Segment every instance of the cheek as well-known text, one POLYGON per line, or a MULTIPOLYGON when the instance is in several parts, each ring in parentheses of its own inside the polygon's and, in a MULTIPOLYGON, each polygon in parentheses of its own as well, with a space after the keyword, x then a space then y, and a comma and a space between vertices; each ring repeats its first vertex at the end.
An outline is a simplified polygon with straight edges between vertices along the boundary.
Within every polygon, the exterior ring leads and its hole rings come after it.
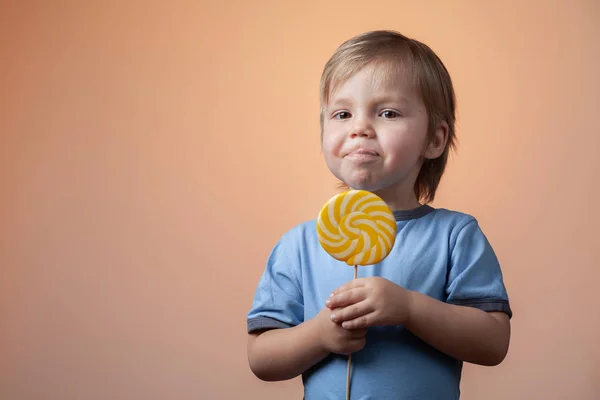
POLYGON ((335 140, 335 138, 329 135, 324 135, 322 143, 322 154, 325 162, 329 169, 339 178, 337 172, 340 166, 341 160, 338 156, 341 147, 338 143, 339 141, 335 140))
POLYGON ((338 135, 330 131, 324 131, 322 141, 322 151, 326 157, 333 156, 337 155, 341 149, 343 142, 338 135))
POLYGON ((403 136, 399 135, 397 136, 391 136, 380 139, 380 143, 383 148, 387 150, 387 156, 394 162, 406 162, 411 163, 416 161, 421 157, 423 150, 423 146, 420 139, 416 136, 403 136))

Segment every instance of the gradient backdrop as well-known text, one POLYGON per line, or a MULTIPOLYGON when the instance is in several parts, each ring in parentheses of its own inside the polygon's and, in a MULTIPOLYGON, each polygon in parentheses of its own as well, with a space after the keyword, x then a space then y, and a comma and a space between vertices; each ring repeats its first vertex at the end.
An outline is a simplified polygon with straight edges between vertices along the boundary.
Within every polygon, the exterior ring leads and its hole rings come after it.
POLYGON ((600 398, 600 285, 598 186, 600 133, 598 121, 600 98, 600 2, 596 1, 401 1, 254 2, 80 1, 5 1, 0 2, 0 398, 8 400, 193 399, 301 399, 300 380, 267 384, 253 377, 247 365, 245 316, 269 251, 282 233, 303 220, 315 218, 320 207, 336 190, 319 150, 318 83, 322 67, 337 45, 354 34, 373 29, 395 29, 428 43, 444 59, 457 87, 459 152, 452 160, 435 205, 475 214, 493 244, 502 263, 514 310, 512 346, 507 360, 497 368, 466 366, 463 386, 464 400, 592 400, 600 398))

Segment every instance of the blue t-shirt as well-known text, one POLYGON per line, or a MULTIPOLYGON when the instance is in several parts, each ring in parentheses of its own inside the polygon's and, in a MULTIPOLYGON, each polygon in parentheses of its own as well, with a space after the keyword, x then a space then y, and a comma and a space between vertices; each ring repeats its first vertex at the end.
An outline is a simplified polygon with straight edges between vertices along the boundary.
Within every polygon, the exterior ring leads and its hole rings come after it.
MULTIPOLYGON (((397 223, 396 241, 388 257, 379 264, 358 267, 358 277, 376 276, 385 278, 407 289, 425 294, 444 302, 478 308, 485 311, 500 311, 512 316, 499 262, 493 250, 474 217, 459 212, 435 208, 425 205, 413 210, 394 212, 397 223)), ((263 329, 287 328, 311 319, 325 306, 325 302, 331 292, 354 278, 354 269, 328 255, 319 244, 314 220, 295 227, 283 235, 271 252, 256 291, 251 309, 247 316, 248 332, 263 329)), ((352 355, 351 395, 353 400, 418 399, 454 400, 459 398, 462 362, 446 355, 425 343, 402 326, 369 327, 365 348, 352 355)), ((347 356, 332 354, 302 375, 306 400, 344 399, 346 390, 347 356)))

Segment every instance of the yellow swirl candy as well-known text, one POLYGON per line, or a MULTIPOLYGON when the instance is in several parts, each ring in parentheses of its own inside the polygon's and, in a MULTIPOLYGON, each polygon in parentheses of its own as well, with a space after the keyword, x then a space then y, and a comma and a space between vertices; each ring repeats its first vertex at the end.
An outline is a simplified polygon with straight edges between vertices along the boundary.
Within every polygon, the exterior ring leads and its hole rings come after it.
POLYGON ((393 213, 384 201, 376 195, 370 192, 362 190, 349 190, 332 197, 320 211, 317 221, 317 230, 319 241, 325 251, 337 260, 344 261, 349 265, 371 265, 382 261, 390 252, 395 240, 396 232, 396 222, 393 213))

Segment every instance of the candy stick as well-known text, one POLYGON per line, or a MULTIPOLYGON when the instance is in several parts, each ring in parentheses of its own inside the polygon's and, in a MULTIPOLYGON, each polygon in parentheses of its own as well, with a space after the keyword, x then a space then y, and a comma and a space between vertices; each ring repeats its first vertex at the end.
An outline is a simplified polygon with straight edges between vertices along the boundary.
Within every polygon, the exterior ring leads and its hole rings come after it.
MULTIPOLYGON (((324 250, 336 259, 354 267, 354 279, 356 279, 359 265, 363 266, 375 264, 385 259, 391 250, 395 242, 396 228, 395 218, 391 210, 383 200, 373 193, 362 190, 349 190, 332 197, 323 207, 319 213, 316 226, 319 241, 324 250)), ((350 399, 350 379, 351 357, 350 353, 348 360, 346 399, 350 399)))
MULTIPOLYGON (((347 374, 346 393, 346 400, 350 400, 350 381, 351 381, 350 377, 351 367, 351 359, 352 355, 351 352, 348 356, 347 374)), ((356 280, 357 276, 358 265, 354 265, 354 280, 355 278, 356 280)))

